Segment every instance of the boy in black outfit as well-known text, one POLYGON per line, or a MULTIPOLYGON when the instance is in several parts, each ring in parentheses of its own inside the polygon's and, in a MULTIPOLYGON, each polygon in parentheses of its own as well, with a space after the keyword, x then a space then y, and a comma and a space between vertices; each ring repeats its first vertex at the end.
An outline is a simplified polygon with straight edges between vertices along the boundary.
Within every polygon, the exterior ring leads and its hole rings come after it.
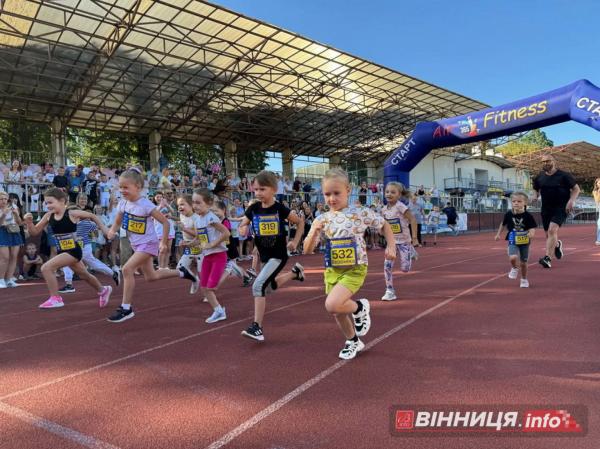
POLYGON ((511 196, 512 210, 507 211, 494 239, 498 240, 503 229, 508 231, 505 240, 508 240, 508 253, 511 265, 511 269, 508 275, 509 279, 517 279, 520 265, 521 277, 520 288, 529 288, 529 282, 527 278, 527 264, 529 252, 530 240, 533 238, 537 224, 533 216, 525 210, 528 200, 528 196, 522 192, 514 192, 511 196))
POLYGON ((252 288, 255 306, 255 316, 254 321, 247 329, 242 332, 243 336, 259 341, 265 341, 262 327, 266 304, 266 294, 270 291, 276 289, 286 282, 293 280, 304 281, 304 269, 299 263, 295 264, 289 272, 281 273, 288 259, 288 250, 295 251, 303 234, 304 220, 295 213, 274 199, 277 189, 277 179, 275 173, 263 170, 254 179, 254 191, 257 201, 247 208, 239 228, 239 235, 246 235, 250 224, 253 230, 255 243, 258 250, 262 264, 262 269, 254 281, 252 288), (294 241, 286 242, 285 221, 299 226, 294 241))

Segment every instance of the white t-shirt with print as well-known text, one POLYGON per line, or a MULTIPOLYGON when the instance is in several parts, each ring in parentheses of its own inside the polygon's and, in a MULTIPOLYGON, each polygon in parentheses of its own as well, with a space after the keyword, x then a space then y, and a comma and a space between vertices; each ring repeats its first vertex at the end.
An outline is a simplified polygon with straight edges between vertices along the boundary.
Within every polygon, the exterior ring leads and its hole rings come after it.
POLYGON ((394 232, 394 235, 396 244, 400 244, 411 243, 411 238, 409 226, 409 223, 404 214, 409 209, 405 204, 398 200, 394 205, 386 204, 382 209, 382 215, 388 222, 392 228, 392 231, 397 231, 396 222, 400 227, 400 232, 394 232))
POLYGON ((323 225, 322 235, 328 239, 335 238, 354 237, 356 244, 356 259, 358 264, 368 265, 368 261, 366 245, 364 238, 365 231, 370 227, 381 230, 384 224, 384 220, 382 216, 377 214, 368 208, 359 206, 351 206, 338 211, 331 211, 324 213, 315 219, 315 223, 320 221, 323 225))
POLYGON ((145 232, 142 234, 131 232, 126 232, 132 245, 138 245, 146 243, 155 242, 158 240, 153 223, 153 220, 151 216, 152 212, 156 209, 156 205, 146 198, 141 197, 136 201, 129 201, 122 199, 119 203, 117 209, 120 213, 125 213, 132 214, 138 217, 145 218, 145 232))
MULTIPOLYGON (((211 243, 217 240, 221 237, 221 233, 211 224, 216 223, 221 223, 221 221, 213 212, 209 211, 204 215, 198 215, 199 219, 197 229, 200 231, 205 231, 208 238, 208 242, 211 243)), ((225 242, 221 242, 220 244, 213 248, 205 249, 202 254, 205 255, 227 251, 225 242)))

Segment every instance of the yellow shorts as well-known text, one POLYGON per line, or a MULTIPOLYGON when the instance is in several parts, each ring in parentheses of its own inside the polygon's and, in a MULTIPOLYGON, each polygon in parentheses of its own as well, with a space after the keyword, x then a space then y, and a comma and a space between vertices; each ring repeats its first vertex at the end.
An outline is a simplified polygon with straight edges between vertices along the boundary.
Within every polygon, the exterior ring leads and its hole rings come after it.
POLYGON ((366 277, 368 266, 365 264, 360 264, 349 268, 336 268, 330 267, 325 269, 324 278, 325 286, 327 295, 332 290, 335 285, 340 284, 349 289, 354 295, 362 286, 366 277))

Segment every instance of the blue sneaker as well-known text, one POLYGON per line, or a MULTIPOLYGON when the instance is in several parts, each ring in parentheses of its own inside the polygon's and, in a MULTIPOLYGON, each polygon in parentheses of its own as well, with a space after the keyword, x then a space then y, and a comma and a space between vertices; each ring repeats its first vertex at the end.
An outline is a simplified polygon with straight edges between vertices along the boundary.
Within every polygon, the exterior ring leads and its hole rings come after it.
POLYGON ((217 307, 219 308, 215 309, 210 317, 206 319, 205 323, 213 323, 224 320, 227 318, 225 308, 221 307, 217 307))

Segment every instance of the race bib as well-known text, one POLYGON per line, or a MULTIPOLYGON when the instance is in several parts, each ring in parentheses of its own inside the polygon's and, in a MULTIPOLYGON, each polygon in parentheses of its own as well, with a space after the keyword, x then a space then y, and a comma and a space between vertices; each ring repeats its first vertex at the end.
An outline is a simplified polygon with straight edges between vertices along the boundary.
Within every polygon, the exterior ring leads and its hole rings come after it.
POLYGON ((138 216, 124 212, 123 216, 122 225, 121 227, 125 230, 134 234, 146 234, 147 217, 138 216))
POLYGON ((56 234, 54 235, 56 242, 56 246, 58 251, 67 251, 75 249, 77 245, 83 248, 83 242, 77 238, 75 234, 69 233, 71 234, 56 234))
POLYGON ((262 237, 269 236, 275 236, 279 235, 280 231, 280 226, 279 217, 278 213, 273 215, 254 215, 253 220, 253 226, 257 235, 262 237))
POLYGON ((402 233, 402 229, 401 225, 400 220, 399 218, 396 218, 392 219, 386 220, 389 224, 394 235, 395 234, 400 234, 402 233))
POLYGON ((189 255, 196 256, 201 254, 201 248, 199 247, 184 247, 183 254, 185 255, 189 255))
POLYGON ((199 228, 197 231, 197 233, 198 239, 201 245, 204 245, 209 243, 207 228, 199 228))
POLYGON ((345 238, 333 238, 327 240, 325 255, 325 267, 350 267, 357 264, 357 252, 356 243, 354 239, 350 237, 345 238))
POLYGON ((509 244, 518 246, 521 245, 528 245, 530 242, 528 231, 516 231, 514 230, 509 233, 509 244))

